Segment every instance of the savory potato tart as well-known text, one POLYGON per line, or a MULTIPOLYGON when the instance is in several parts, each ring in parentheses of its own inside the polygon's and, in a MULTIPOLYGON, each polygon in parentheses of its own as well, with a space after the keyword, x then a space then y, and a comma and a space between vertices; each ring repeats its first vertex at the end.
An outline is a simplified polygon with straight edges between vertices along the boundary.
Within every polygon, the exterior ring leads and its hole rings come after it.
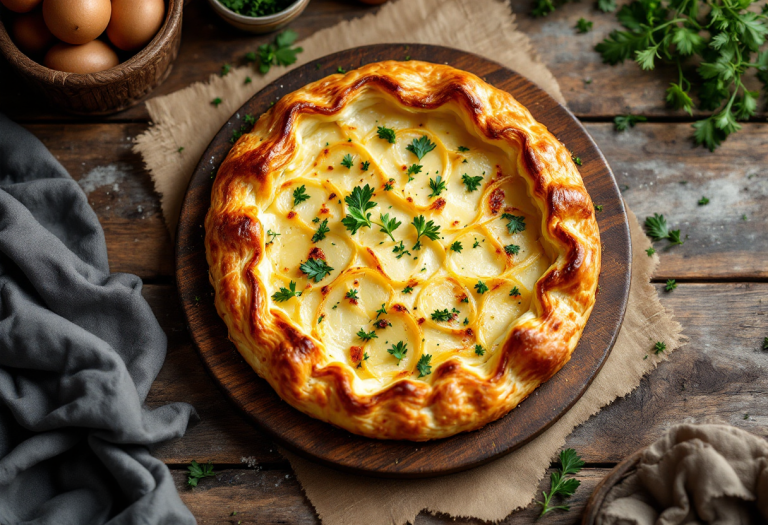
POLYGON ((217 309, 240 353, 286 402, 309 415, 371 438, 428 440, 476 429, 507 414, 569 360, 594 305, 600 264, 600 240, 593 205, 569 151, 512 96, 463 71, 434 63, 389 61, 330 76, 283 97, 235 145, 217 173, 205 226, 207 256, 217 309))

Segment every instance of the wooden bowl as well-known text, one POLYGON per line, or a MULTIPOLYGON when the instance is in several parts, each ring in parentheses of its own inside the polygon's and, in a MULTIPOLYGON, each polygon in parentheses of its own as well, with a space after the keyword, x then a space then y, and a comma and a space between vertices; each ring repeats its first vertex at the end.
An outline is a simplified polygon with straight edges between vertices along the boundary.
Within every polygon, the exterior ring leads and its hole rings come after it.
POLYGON ((644 447, 634 453, 615 466, 609 473, 595 488, 586 506, 582 516, 582 525, 594 525, 608 493, 634 471, 647 447, 644 447))
POLYGON ((156 35, 144 48, 114 68, 91 74, 80 74, 57 71, 43 66, 20 51, 12 41, 2 18, 7 20, 8 10, 3 9, 0 18, 0 51, 13 68, 34 90, 47 99, 53 107, 70 113, 88 115, 101 115, 119 112, 136 104, 166 79, 178 54, 181 38, 183 0, 168 0, 165 21, 156 35))
POLYGON ((238 14, 228 9, 217 0, 207 0, 212 8, 221 18, 234 27, 241 30, 254 33, 269 33, 285 26, 300 15, 304 11, 310 0, 297 0, 291 4, 284 10, 272 15, 258 17, 254 17, 238 14))

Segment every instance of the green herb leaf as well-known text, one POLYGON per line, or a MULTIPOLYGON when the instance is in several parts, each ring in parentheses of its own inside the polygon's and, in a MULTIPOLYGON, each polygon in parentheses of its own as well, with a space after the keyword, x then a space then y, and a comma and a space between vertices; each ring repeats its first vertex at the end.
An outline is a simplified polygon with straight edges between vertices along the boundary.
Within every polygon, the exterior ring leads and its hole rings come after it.
POLYGON ((441 192, 446 190, 446 182, 441 179, 443 178, 439 175, 434 179, 430 178, 429 182, 429 186, 432 191, 428 198, 431 198, 439 196, 441 192))
POLYGON ((374 191, 367 183, 364 187, 355 187, 349 196, 345 196, 345 201, 348 207, 348 212, 341 222, 353 235, 361 228, 366 226, 370 228, 372 224, 370 219, 371 214, 366 212, 378 204, 371 201, 374 191))
POLYGON ((655 343, 654 348, 654 353, 657 355, 665 351, 666 349, 666 344, 660 341, 655 343))
POLYGON ((190 466, 188 466, 188 477, 187 482, 189 486, 196 487, 200 479, 207 477, 211 477, 215 476, 215 472, 213 470, 213 466, 211 462, 207 464, 203 465, 198 464, 195 460, 192 460, 190 466))
POLYGON ((466 173, 461 176, 462 181, 466 187, 468 192, 473 192, 477 190, 481 185, 483 180, 483 176, 470 176, 466 173))
POLYGON ((368 170, 370 166, 370 162, 368 161, 363 161, 361 164, 361 171, 366 171, 368 170))
POLYGON ((451 244, 450 249, 455 252, 460 253, 462 253, 461 252, 463 248, 462 243, 459 241, 455 241, 451 244))
POLYGON ((294 189, 293 194, 294 206, 295 206, 309 199, 311 197, 306 192, 305 184, 301 186, 294 189))
POLYGON ((328 219, 324 219, 319 225, 317 230, 314 234, 312 238, 312 242, 315 243, 326 238, 326 234, 330 232, 330 228, 327 227, 328 219))
POLYGON ((667 279, 665 287, 665 291, 670 292, 675 289, 677 288, 677 284, 675 280, 673 279, 667 279))
POLYGON ((505 253, 509 255, 515 255, 519 254, 520 246, 512 244, 511 244, 504 246, 505 253))
POLYGON ((397 359, 398 363, 404 358, 407 352, 407 344, 401 341, 396 344, 397 345, 393 344, 388 350, 387 348, 387 352, 397 359))
POLYGON ((516 297, 521 296, 521 294, 517 286, 514 286, 511 291, 510 290, 509 296, 516 297))
POLYGON ((630 127, 634 127, 636 123, 641 122, 647 121, 647 118, 643 116, 629 115, 622 116, 618 116, 614 118, 614 129, 617 131, 624 131, 630 127))
POLYGON ((355 334, 361 339, 365 341, 367 341, 378 337, 375 331, 367 332, 362 328, 355 334))
POLYGON ((408 177, 409 177, 408 182, 412 181, 414 179, 413 175, 420 173, 422 170, 422 165, 412 164, 412 165, 408 167, 407 173, 408 177))
POLYGON ((544 500, 535 502, 542 507, 542 511, 539 516, 540 517, 554 510, 569 510, 569 505, 564 505, 555 506, 551 505, 551 501, 554 496, 560 496, 566 498, 572 496, 580 485, 580 481, 576 479, 566 477, 577 474, 583 467, 584 463, 572 448, 561 451, 560 458, 560 469, 552 473, 550 479, 550 493, 543 492, 544 500))
POLYGON ((317 283, 332 272, 334 269, 328 265, 325 261, 321 259, 309 258, 308 261, 301 264, 300 269, 303 273, 307 275, 309 279, 313 279, 317 283))
POLYGON ((377 126, 377 132, 378 138, 388 141, 391 145, 396 143, 396 134, 394 129, 389 128, 382 126, 377 126))
MULTIPOLYGON (((586 33, 591 30, 593 26, 593 22, 587 20, 582 17, 577 22, 575 27, 578 33, 586 33)), ((601 1, 606 1, 604 0, 598 0, 601 1)), ((614 0, 607 0, 612 1, 614 0)), ((614 7, 615 9, 615 2, 614 7)))
POLYGON ((709 204, 710 200, 710 199, 704 196, 702 196, 697 203, 700 206, 709 204))
POLYGON ((444 322, 452 320, 456 316, 447 309, 442 310, 436 310, 432 312, 431 317, 432 320, 438 322, 444 322))
POLYGON ((458 146, 458 151, 461 152, 466 152, 470 151, 470 148, 463 146, 458 146))
POLYGON ((351 289, 346 292, 345 297, 345 298, 353 300, 357 300, 359 299, 358 294, 358 290, 354 288, 351 289))
POLYGON ((478 294, 483 294, 489 290, 489 289, 485 283, 480 280, 479 280, 477 284, 474 287, 478 294))
POLYGON ((345 168, 351 169, 354 163, 354 157, 350 154, 346 154, 343 158, 342 163, 341 161, 342 166, 347 167, 345 168))
POLYGON ((430 140, 425 134, 418 139, 413 139, 412 143, 407 146, 406 149, 411 152, 421 161, 424 156, 431 151, 435 149, 436 145, 430 141, 430 140))
POLYGON ((426 221, 425 217, 422 214, 412 220, 412 224, 416 230, 417 236, 416 242, 413 249, 417 250, 421 248, 420 240, 423 235, 432 240, 435 240, 439 238, 440 225, 435 225, 433 220, 426 221))
POLYGON ((526 227, 525 220, 525 216, 517 216, 507 213, 503 213, 501 218, 508 220, 506 227, 510 235, 525 231, 526 227))
POLYGON ((485 350, 481 345, 477 344, 476 343, 474 351, 476 355, 481 356, 482 356, 485 354, 485 350))
POLYGON ((422 354, 417 364, 417 369, 419 373, 418 378, 421 378, 431 374, 431 370, 432 368, 430 364, 432 355, 428 354, 422 354))
POLYGON ((300 297, 302 293, 301 291, 296 291, 296 284, 294 281, 290 281, 289 285, 289 289, 282 287, 277 292, 272 295, 272 300, 276 302, 283 302, 288 300, 294 297, 300 297))

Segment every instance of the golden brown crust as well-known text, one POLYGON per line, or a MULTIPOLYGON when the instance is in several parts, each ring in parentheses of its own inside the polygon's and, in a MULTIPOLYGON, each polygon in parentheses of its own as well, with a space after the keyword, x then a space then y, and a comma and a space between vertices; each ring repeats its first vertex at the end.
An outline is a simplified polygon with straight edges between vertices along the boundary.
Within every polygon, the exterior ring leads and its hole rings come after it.
MULTIPOLYGON (((342 75, 332 75, 284 97, 258 121, 253 131, 238 140, 219 170, 212 193, 212 203, 205 222, 207 256, 218 309, 238 349, 255 370, 268 381, 283 399, 303 412, 358 434, 376 438, 427 440, 476 429, 504 415, 568 362, 593 308, 600 265, 600 239, 593 206, 568 150, 510 95, 487 85, 474 75, 447 66, 413 61, 374 63, 342 75), (266 236, 259 213, 276 196, 279 175, 297 153, 296 129, 304 117, 337 115, 357 98, 373 92, 384 96, 394 105, 423 113, 450 105, 477 136, 508 151, 543 213, 542 235, 553 251, 553 263, 536 284, 528 316, 518 322, 491 358, 487 375, 467 366, 458 358, 449 358, 435 367, 428 382, 405 376, 375 393, 356 392, 353 368, 337 361, 326 362, 322 342, 301 330, 282 310, 271 308, 259 266, 265 255, 266 236)), ((499 195, 490 193, 488 207, 494 215, 501 211, 499 195)), ((431 208, 439 214, 446 201, 431 208)), ((464 336, 472 339, 471 329, 464 336)))

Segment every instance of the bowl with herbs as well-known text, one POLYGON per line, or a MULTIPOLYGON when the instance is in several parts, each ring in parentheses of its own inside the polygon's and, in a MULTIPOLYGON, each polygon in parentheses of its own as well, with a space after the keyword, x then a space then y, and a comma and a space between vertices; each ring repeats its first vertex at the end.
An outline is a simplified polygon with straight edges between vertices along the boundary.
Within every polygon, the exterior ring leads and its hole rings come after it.
POLYGON ((221 18, 231 25, 241 30, 256 33, 267 33, 282 28, 301 14, 310 0, 208 0, 210 5, 221 18))

